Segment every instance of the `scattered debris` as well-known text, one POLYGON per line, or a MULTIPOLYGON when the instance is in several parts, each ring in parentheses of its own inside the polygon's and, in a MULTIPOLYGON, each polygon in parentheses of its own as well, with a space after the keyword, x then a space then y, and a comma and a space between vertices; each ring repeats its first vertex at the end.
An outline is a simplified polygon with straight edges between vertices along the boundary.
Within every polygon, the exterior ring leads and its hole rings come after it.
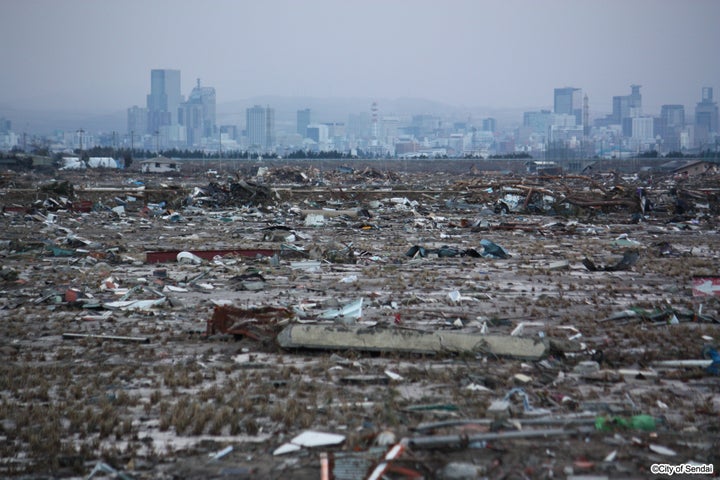
POLYGON ((720 277, 716 276, 711 277, 694 277, 692 283, 693 287, 693 296, 699 297, 704 296, 720 296, 720 277))
POLYGON ((107 340, 123 342, 142 343, 149 343, 151 340, 147 337, 127 337, 123 336, 101 335, 90 334, 74 333, 63 333, 62 336, 65 339, 79 339, 83 338, 103 340, 107 340))
POLYGON ((595 428, 599 431, 638 430, 641 431, 655 431, 657 428, 657 420, 652 416, 642 414, 644 415, 636 415, 629 418, 617 417, 597 417, 595 424, 595 428))
POLYGON ((117 478, 121 480, 132 480, 134 478, 122 472, 117 470, 109 465, 103 462, 98 462, 86 479, 88 480, 92 479, 97 473, 108 473, 114 475, 114 478, 117 478))
POLYGON ((231 248, 233 249, 211 250, 201 250, 179 251, 170 250, 164 251, 149 251, 145 253, 147 263, 161 263, 175 261, 180 262, 179 257, 188 259, 187 263, 197 263, 196 257, 202 260, 212 260, 217 257, 234 256, 239 256, 255 258, 259 256, 264 257, 271 257, 278 254, 278 250, 271 249, 249 248, 245 249, 239 248, 231 248))
POLYGON ((222 305, 214 308, 212 317, 207 322, 206 335, 212 335, 219 333, 233 335, 237 337, 244 336, 255 340, 268 342, 273 340, 282 327, 286 325, 293 316, 293 312, 286 308, 269 306, 256 308, 244 309, 229 305, 222 305))
POLYGON ((613 265, 600 266, 596 266, 595 262, 588 258, 587 257, 583 259, 583 265, 591 272, 602 271, 612 272, 629 270, 637 261, 639 257, 639 251, 636 249, 629 249, 624 252, 622 259, 613 265))
POLYGON ((340 435, 308 430, 296 436, 288 443, 282 445, 273 451, 273 455, 281 455, 293 452, 303 448, 312 448, 324 446, 333 446, 341 444, 345 441, 345 435, 340 435))
POLYGON ((363 298, 360 298, 340 308, 326 310, 320 313, 319 318, 322 319, 332 319, 345 324, 352 323, 356 320, 362 318, 362 310, 363 298))
POLYGON ((203 161, 162 173, 144 175, 137 161, 135 170, 68 170, 5 174, 0 188, 0 314, 3 388, 3 459, 0 476, 83 476, 94 465, 93 478, 272 478, 279 474, 291 478, 572 478, 645 477, 653 460, 670 457, 712 464, 718 401, 713 389, 720 370, 718 348, 718 258, 713 240, 720 211, 716 169, 692 179, 657 172, 569 174, 536 166, 538 174, 501 173, 479 158, 438 163, 406 160, 203 161))

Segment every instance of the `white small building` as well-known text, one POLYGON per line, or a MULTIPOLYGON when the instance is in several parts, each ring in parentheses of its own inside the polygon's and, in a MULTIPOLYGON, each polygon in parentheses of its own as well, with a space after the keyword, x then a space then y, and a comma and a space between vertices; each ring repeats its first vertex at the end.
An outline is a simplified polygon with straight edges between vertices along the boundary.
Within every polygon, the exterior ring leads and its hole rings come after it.
POLYGON ((101 168, 116 169, 120 168, 119 164, 114 158, 110 157, 89 157, 87 162, 88 168, 101 168))
POLYGON ((145 160, 141 162, 141 172, 146 173, 159 173, 180 172, 180 166, 177 160, 170 159, 162 156, 159 156, 152 159, 145 160))

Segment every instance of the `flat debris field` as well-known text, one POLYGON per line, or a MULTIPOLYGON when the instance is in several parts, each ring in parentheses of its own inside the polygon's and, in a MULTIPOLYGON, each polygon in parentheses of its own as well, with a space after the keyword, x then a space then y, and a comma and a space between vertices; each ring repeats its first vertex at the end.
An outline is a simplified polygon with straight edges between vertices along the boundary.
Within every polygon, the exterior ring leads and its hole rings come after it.
POLYGON ((696 468, 706 478, 716 476, 720 465, 720 243, 718 232, 720 177, 707 174, 693 178, 653 175, 538 176, 484 172, 399 171, 354 165, 333 169, 289 162, 283 165, 171 178, 128 172, 86 171, 5 175, 0 190, 0 356, 0 477, 28 478, 129 479, 403 479, 650 478, 659 464, 696 468))

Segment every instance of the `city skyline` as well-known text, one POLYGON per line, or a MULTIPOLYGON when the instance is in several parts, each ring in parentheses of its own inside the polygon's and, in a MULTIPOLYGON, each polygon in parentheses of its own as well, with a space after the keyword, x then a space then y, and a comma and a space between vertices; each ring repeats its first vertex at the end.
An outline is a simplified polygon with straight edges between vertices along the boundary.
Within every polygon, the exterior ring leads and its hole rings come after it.
MULTIPOLYGON (((75 147, 103 145, 132 147, 137 139, 143 149, 154 143, 155 150, 173 148, 202 150, 207 152, 240 151, 266 152, 331 151, 345 152, 362 150, 372 155, 406 155, 457 156, 525 153, 565 155, 562 151, 580 155, 627 155, 635 152, 659 150, 663 153, 696 149, 718 144, 718 106, 713 94, 713 87, 702 87, 701 100, 695 104, 694 121, 686 121, 684 105, 663 103, 659 117, 643 111, 641 85, 631 84, 629 94, 612 96, 612 113, 590 120, 588 98, 579 87, 559 87, 553 89, 553 109, 524 111, 522 125, 498 132, 496 118, 481 118, 419 114, 396 116, 381 115, 378 103, 372 102, 369 113, 362 106, 359 114, 348 113, 347 122, 310 122, 315 116, 308 106, 296 110, 295 126, 285 120, 285 129, 276 129, 275 106, 255 104, 245 109, 245 130, 236 124, 218 122, 215 87, 201 85, 200 78, 186 99, 181 90, 182 71, 175 69, 152 69, 145 108, 134 105, 127 109, 127 134, 113 130, 110 137, 101 131, 96 139, 91 130, 79 129, 68 133, 56 128, 53 141, 47 137, 39 141, 57 150, 75 147)), ((13 132, 11 120, 0 116, 0 148, 8 149, 19 145, 19 136, 13 132)))
MULTIPOLYGON (((287 108, 279 115, 286 121, 296 114, 297 110, 307 108, 312 104, 333 105, 330 109, 313 107, 314 119, 320 112, 323 122, 334 122, 360 112, 368 112, 379 102, 372 98, 326 98, 269 96, 222 102, 222 91, 220 95, 221 101, 216 103, 216 92, 214 87, 201 86, 201 78, 195 78, 195 86, 184 95, 182 85, 183 72, 178 69, 162 69, 152 68, 150 72, 150 84, 144 99, 138 99, 131 105, 112 113, 119 123, 117 115, 122 115, 128 131, 153 133, 160 126, 159 119, 153 117, 161 112, 168 116, 161 121, 166 125, 179 124, 186 125, 191 113, 186 109, 193 104, 199 106, 211 103, 210 110, 204 113, 203 136, 207 136, 223 122, 219 117, 240 119, 246 119, 245 110, 259 103, 272 103, 278 100, 287 108), (148 117, 142 123, 133 125, 135 119, 142 116, 148 117), (167 99, 167 91, 172 91, 171 100, 167 99), (349 103, 355 107, 342 110, 349 103), (324 110, 333 110, 334 115, 324 110)), ((478 118, 478 112, 486 111, 479 116, 487 116, 499 113, 507 119, 506 112, 515 117, 506 125, 504 120, 503 126, 513 128, 522 122, 522 115, 528 111, 547 110, 557 113, 571 113, 565 109, 572 107, 578 124, 590 125, 603 117, 609 118, 632 107, 632 103, 619 107, 616 103, 622 99, 628 99, 633 96, 613 94, 610 102, 604 102, 612 106, 608 110, 598 111, 591 100, 589 107, 587 92, 582 86, 566 86, 553 88, 551 92, 546 92, 547 102, 543 105, 524 108, 501 107, 492 109, 454 107, 427 99, 384 99, 380 102, 382 106, 381 115, 406 115, 429 113, 452 117, 478 118), (582 119, 580 115, 588 115, 589 119, 582 119)), ((649 111, 647 97, 638 113, 644 116, 659 117, 667 105, 680 105, 691 110, 704 99, 706 92, 715 89, 710 85, 703 85, 700 89, 703 99, 697 97, 688 105, 656 101, 652 108, 657 107, 655 111, 649 111)), ((0 116, 13 121, 13 108, 9 113, 0 107, 0 116)), ((633 84, 628 85, 636 95, 642 85, 633 84)), ((242 122, 225 120, 226 125, 244 126, 242 122)), ((27 133, 41 134, 46 132, 26 129, 27 133)), ((71 118, 79 114, 75 111, 69 111, 71 118)), ((116 125, 109 130, 123 130, 116 125)), ((63 113, 46 110, 54 115, 63 113)), ((609 123, 619 123, 619 119, 609 123)))
POLYGON ((307 2, 276 0, 260 4, 217 0, 210 8, 198 10, 185 1, 118 2, 11 0, 4 3, 0 20, 0 60, 5 67, 0 83, 0 109, 67 109, 77 111, 111 112, 142 104, 147 91, 146 74, 151 69, 176 69, 183 72, 182 93, 188 92, 196 77, 217 88, 219 104, 262 96, 383 99, 418 98, 466 109, 535 108, 553 105, 552 90, 566 86, 581 88, 590 98, 591 112, 612 112, 612 97, 625 91, 630 83, 643 85, 646 111, 658 115, 663 104, 681 104, 692 109, 703 86, 719 88, 720 66, 711 59, 720 39, 714 20, 720 17, 720 2, 705 0, 682 2, 664 0, 598 1, 578 2, 558 0, 539 2, 524 0, 478 2, 459 0, 441 4, 433 1, 345 2, 314 0, 307 2), (202 35, 187 35, 200 28, 202 35), (168 25, 159 32, 157 24, 168 25))

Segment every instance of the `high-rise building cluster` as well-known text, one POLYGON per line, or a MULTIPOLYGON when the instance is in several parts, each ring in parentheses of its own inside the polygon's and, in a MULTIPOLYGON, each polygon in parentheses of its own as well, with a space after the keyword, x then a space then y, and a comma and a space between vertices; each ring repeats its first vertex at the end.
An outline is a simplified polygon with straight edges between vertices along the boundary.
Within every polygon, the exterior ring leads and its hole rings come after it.
POLYGON ((694 122, 687 122, 684 105, 672 104, 661 105, 660 116, 650 116, 643 110, 641 86, 632 84, 629 94, 612 96, 612 113, 595 119, 591 126, 589 99, 579 88, 567 87, 554 89, 554 111, 546 110, 524 113, 523 124, 517 135, 518 147, 534 156, 542 155, 551 156, 566 155, 579 157, 598 156, 619 158, 649 151, 665 153, 710 149, 716 149, 720 140, 718 133, 718 106, 714 100, 712 87, 703 87, 701 100, 695 107, 694 122))
POLYGON ((151 70, 150 92, 147 96, 146 107, 133 106, 128 109, 127 122, 127 130, 134 148, 136 139, 139 146, 147 147, 154 143, 156 148, 185 148, 189 147, 202 148, 219 142, 216 121, 216 94, 214 88, 201 86, 200 78, 186 100, 181 92, 181 74, 179 70, 163 69, 151 70))
MULTIPOLYGON (((474 118, 472 114, 386 113, 382 102, 369 101, 365 111, 349 112, 345 120, 329 119, 320 120, 324 113, 305 108, 288 110, 287 105, 278 112, 272 105, 253 105, 245 110, 244 117, 235 112, 225 117, 234 119, 236 124, 218 124, 216 88, 204 85, 198 78, 186 98, 182 92, 180 70, 155 69, 150 71, 150 86, 145 105, 127 108, 127 135, 91 132, 87 127, 64 132, 59 131, 45 143, 58 150, 90 148, 96 145, 160 151, 169 149, 200 150, 210 153, 246 151, 253 153, 274 153, 281 156, 298 151, 335 151, 345 153, 361 152, 366 155, 412 157, 451 157, 482 156, 526 153, 535 158, 555 158, 626 157, 653 150, 663 154, 674 152, 687 153, 720 149, 720 136, 718 132, 718 106, 711 87, 702 87, 699 101, 691 113, 681 104, 664 104, 654 117, 644 110, 640 85, 632 84, 628 93, 612 96, 612 111, 606 115, 591 111, 592 101, 580 87, 568 86, 554 88, 551 109, 524 112, 522 118, 511 119, 498 111, 501 117, 474 118)), ((9 119, 0 118, 0 150, 29 144, 27 135, 14 133, 9 119)))
POLYGON ((259 151, 270 151, 276 146, 275 116, 274 109, 257 105, 246 110, 246 128, 243 135, 239 135, 237 127, 233 125, 217 125, 216 92, 213 87, 202 86, 199 78, 186 100, 181 92, 181 75, 179 70, 156 69, 151 71, 150 92, 147 96, 146 107, 133 106, 127 110, 127 129, 132 148, 138 147, 158 150, 171 148, 184 149, 198 149, 211 151, 236 150, 243 148, 259 151), (247 141, 242 145, 237 142, 243 138, 247 141))
POLYGON ((718 110, 711 87, 704 87, 692 122, 687 122, 684 105, 662 105, 659 118, 643 112, 641 86, 632 84, 628 94, 612 96, 612 113, 591 119, 590 100, 581 88, 567 86, 554 89, 553 109, 525 112, 521 127, 499 130, 496 118, 485 118, 476 123, 470 118, 450 121, 437 115, 419 114, 406 118, 383 114, 379 102, 372 102, 367 111, 349 115, 347 122, 317 122, 310 108, 296 110, 294 131, 276 131, 275 108, 257 105, 246 109, 244 130, 234 126, 217 127, 215 89, 201 86, 199 80, 186 101, 180 92, 180 72, 176 70, 153 70, 146 108, 132 107, 128 110, 128 132, 138 134, 148 146, 155 142, 160 148, 175 147, 214 149, 232 149, 280 153, 291 150, 344 151, 362 150, 373 155, 407 156, 456 156, 502 154, 524 152, 536 157, 564 155, 584 157, 595 156, 627 156, 649 150, 664 152, 681 152, 708 146, 718 138, 718 110))

